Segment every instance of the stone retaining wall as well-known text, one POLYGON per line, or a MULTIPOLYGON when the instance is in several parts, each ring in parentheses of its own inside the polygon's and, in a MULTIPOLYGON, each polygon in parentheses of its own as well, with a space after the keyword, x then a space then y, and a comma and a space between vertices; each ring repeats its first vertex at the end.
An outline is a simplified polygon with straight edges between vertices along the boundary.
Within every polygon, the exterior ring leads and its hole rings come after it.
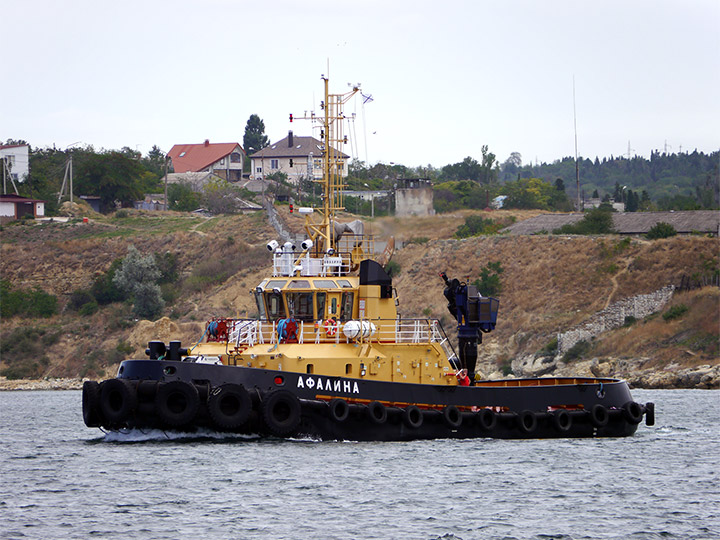
POLYGON ((287 229, 285 224, 279 216, 271 200, 266 197, 263 201, 263 206, 265 209, 270 223, 276 231, 279 237, 277 240, 281 245, 288 241, 297 242, 298 238, 287 229))
POLYGON ((662 309, 672 297, 674 286, 670 285, 652 293, 630 297, 614 303, 603 310, 598 312, 580 327, 558 334, 558 354, 563 354, 578 342, 590 339, 612 329, 624 326, 626 317, 630 316, 641 319, 662 309))

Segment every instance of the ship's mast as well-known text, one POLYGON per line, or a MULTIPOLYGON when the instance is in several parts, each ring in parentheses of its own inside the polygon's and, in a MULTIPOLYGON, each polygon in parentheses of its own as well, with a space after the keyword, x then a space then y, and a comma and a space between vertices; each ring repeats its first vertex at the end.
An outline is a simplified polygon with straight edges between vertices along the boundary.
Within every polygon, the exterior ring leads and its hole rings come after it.
MULTIPOLYGON (((322 210, 317 209, 320 216, 319 220, 314 219, 312 214, 306 216, 306 229, 318 252, 322 245, 323 251, 336 250, 333 231, 335 212, 344 210, 342 192, 344 186, 342 173, 343 155, 339 149, 347 140, 343 133, 343 105, 360 90, 359 86, 353 86, 352 91, 342 94, 330 94, 329 89, 329 79, 323 75, 325 100, 320 104, 324 112, 322 119, 320 137, 322 144, 322 155, 323 175, 321 180, 312 180, 322 185, 322 210)), ((310 116, 301 118, 318 121, 318 117, 312 112, 310 116)))

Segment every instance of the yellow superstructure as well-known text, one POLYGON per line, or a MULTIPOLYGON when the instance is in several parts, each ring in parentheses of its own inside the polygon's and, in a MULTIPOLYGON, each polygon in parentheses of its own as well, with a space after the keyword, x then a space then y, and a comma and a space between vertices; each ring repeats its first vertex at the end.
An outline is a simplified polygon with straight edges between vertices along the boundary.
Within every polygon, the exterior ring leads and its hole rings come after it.
MULTIPOLYGON (((323 178, 319 181, 323 192, 321 208, 298 208, 305 217, 305 228, 308 236, 299 249, 291 242, 279 243, 273 240, 267 246, 272 255, 272 274, 250 292, 255 296, 259 316, 256 320, 218 319, 209 322, 206 339, 192 348, 191 355, 232 365, 333 377, 363 378, 384 381, 456 385, 458 380, 451 361, 456 357, 438 320, 425 319, 398 319, 396 296, 389 277, 374 259, 374 239, 365 233, 361 222, 342 224, 335 220, 336 211, 343 209, 341 168, 342 154, 337 148, 347 141, 342 131, 344 116, 341 107, 360 90, 357 85, 347 94, 329 94, 327 78, 323 77, 326 92, 321 115, 310 114, 306 119, 321 123, 323 178)), ((392 249, 392 241, 383 255, 383 265, 388 262, 392 249)), ((310 379, 312 384, 323 384, 321 379, 310 379)))

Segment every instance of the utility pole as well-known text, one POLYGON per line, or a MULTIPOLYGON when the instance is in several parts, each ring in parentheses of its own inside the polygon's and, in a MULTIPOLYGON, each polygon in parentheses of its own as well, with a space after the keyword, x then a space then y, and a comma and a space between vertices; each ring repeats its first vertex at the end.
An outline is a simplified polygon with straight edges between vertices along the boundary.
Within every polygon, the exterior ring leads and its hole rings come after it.
POLYGON ((165 160, 165 164, 164 187, 164 210, 167 211, 168 209, 168 163, 170 159, 169 156, 166 156, 165 160))
POLYGON ((72 161, 72 154, 66 162, 64 176, 62 185, 60 191, 58 195, 58 205, 62 198, 65 193, 66 184, 69 176, 69 191, 70 201, 73 202, 73 187, 72 178, 73 174, 72 161))
POLYGON ((576 107, 575 92, 575 79, 573 75, 573 107, 574 119, 575 151, 576 179, 577 201, 577 207, 578 211, 581 211, 580 197, 579 176, 578 152, 577 137, 576 107))
POLYGON ((7 193, 6 184, 6 179, 9 178, 12 184, 15 191, 15 194, 19 196, 19 192, 10 172, 9 165, 8 167, 9 156, 5 156, 2 158, 3 168, 3 193, 5 194, 7 193))

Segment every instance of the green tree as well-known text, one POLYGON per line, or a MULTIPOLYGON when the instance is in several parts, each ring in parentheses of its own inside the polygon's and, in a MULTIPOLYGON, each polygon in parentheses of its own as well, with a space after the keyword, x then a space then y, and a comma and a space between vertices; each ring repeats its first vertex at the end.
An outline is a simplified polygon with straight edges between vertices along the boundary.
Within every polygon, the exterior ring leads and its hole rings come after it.
POLYGON ((123 260, 121 266, 115 273, 113 283, 119 288, 132 296, 134 303, 134 312, 138 317, 153 318, 160 314, 164 306, 160 288, 157 284, 161 274, 152 255, 142 256, 132 244, 128 249, 128 254, 123 260))
POLYGON ((158 146, 154 145, 145 157, 142 161, 147 170, 159 177, 163 177, 165 173, 165 165, 166 155, 158 146))
POLYGON ((490 152, 487 145, 483 145, 481 148, 482 159, 480 175, 479 181, 484 184, 489 184, 497 182, 499 167, 495 153, 490 152))
POLYGON ((269 142, 268 138, 265 134, 265 126, 263 121, 257 114, 251 114, 246 125, 243 140, 243 144, 245 152, 249 156, 258 151, 268 146, 269 142))
POLYGON ((158 178, 146 170, 140 162, 131 156, 133 151, 127 152, 110 151, 105 153, 89 155, 77 168, 76 183, 78 192, 85 194, 99 196, 101 200, 101 208, 106 211, 113 209, 117 201, 124 207, 131 206, 133 202, 142 198, 145 192, 156 185, 158 178))
POLYGON ((168 193, 169 209, 171 210, 189 212, 195 210, 200 207, 201 203, 199 194, 193 191, 189 184, 185 183, 176 183, 168 185, 168 193))
POLYGON ((479 162, 472 157, 468 156, 461 162, 450 165, 447 165, 441 169, 440 176, 441 180, 446 181, 455 181, 470 180, 478 182, 482 176, 483 168, 479 162))
POLYGON ((626 203, 625 212, 636 212, 639 207, 639 197, 636 193, 631 190, 628 190, 626 196, 626 203))

